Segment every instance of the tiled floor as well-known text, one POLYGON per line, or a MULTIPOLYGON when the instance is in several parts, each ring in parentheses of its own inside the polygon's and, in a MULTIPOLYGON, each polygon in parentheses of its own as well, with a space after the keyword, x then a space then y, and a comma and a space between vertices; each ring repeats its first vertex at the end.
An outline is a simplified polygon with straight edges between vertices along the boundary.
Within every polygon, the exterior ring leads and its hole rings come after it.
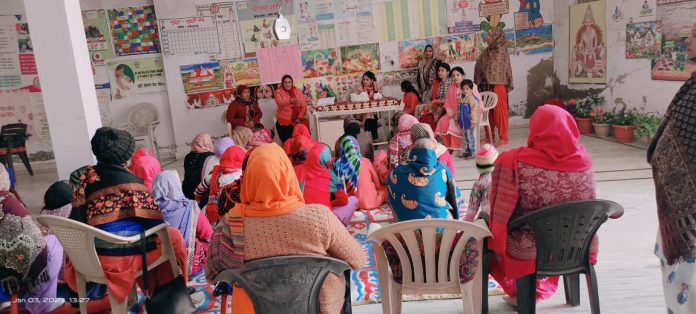
MULTIPOLYGON (((625 215, 620 219, 607 222, 599 231, 600 243, 599 262, 596 266, 599 284, 601 308, 604 313, 664 313, 659 265, 652 252, 657 228, 657 220, 653 181, 650 169, 645 159, 646 151, 641 148, 617 144, 592 137, 583 137, 582 141, 594 157, 598 197, 615 201, 625 206, 625 215)), ((36 175, 30 178, 23 169, 21 163, 16 163, 18 170, 18 189, 33 214, 37 214, 43 202, 43 194, 50 183, 57 179, 52 163, 35 163, 36 175)), ((461 300, 406 302, 403 306, 403 313, 434 314, 463 313, 461 300)), ((581 306, 574 308, 566 307, 562 287, 552 299, 541 302, 537 308, 539 313, 590 313, 585 283, 582 281, 581 306)), ((466 196, 477 175, 473 161, 457 160, 455 164, 457 181, 466 196)), ((491 313, 514 313, 514 309, 505 303, 500 296, 490 298, 491 313)), ((511 129, 511 139, 509 147, 517 147, 525 144, 527 132, 525 128, 511 129)), ((354 314, 381 313, 381 304, 354 306, 354 314)), ((182 171, 182 160, 164 164, 166 168, 182 171)))

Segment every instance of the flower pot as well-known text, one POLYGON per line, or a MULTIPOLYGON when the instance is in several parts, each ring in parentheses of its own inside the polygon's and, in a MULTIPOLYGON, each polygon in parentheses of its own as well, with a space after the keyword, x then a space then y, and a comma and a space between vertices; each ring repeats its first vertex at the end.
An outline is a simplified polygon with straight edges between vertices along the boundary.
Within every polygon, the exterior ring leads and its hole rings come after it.
POLYGON ((578 118, 576 117, 575 119, 579 130, 581 134, 589 134, 593 133, 593 131, 592 118, 578 118))
POLYGON ((609 124, 593 124, 595 134, 599 137, 602 138, 608 138, 610 134, 609 135, 611 127, 609 124))
POLYGON ((617 142, 622 144, 626 144, 631 143, 634 141, 634 136, 635 126, 626 126, 614 125, 613 128, 615 137, 617 142))

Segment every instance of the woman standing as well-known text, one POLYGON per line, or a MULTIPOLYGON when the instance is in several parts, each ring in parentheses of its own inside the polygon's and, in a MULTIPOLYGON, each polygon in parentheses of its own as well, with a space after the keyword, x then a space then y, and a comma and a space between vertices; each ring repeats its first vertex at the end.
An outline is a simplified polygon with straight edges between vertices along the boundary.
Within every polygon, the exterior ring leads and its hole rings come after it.
POLYGON ((437 67, 437 79, 433 81, 433 85, 431 87, 423 96, 423 101, 426 105, 421 111, 419 119, 420 122, 429 124, 434 131, 435 131, 437 123, 441 116, 443 107, 448 89, 451 82, 449 78, 450 76, 450 66, 446 63, 440 63, 437 67))
POLYGON ((262 113, 258 104, 257 101, 252 98, 250 90, 246 85, 239 85, 236 90, 237 98, 228 106, 226 117, 227 122, 231 124, 232 128, 230 136, 236 143, 242 147, 246 145, 246 141, 252 132, 263 127, 260 121, 262 117, 262 113))
POLYGON ((416 77, 417 82, 418 92, 422 95, 426 92, 430 90, 434 82, 437 78, 438 66, 441 61, 434 57, 434 50, 432 45, 427 45, 424 50, 424 59, 420 61, 417 66, 418 69, 417 78, 416 77))
MULTIPOLYGON (((696 71, 681 88, 667 109, 663 122, 648 151, 648 160, 652 166, 656 190, 659 225, 659 230, 655 247, 655 254, 660 258, 663 276, 663 288, 668 313, 696 313, 696 243, 691 240, 696 232, 693 222, 696 218, 696 142, 693 130, 696 126, 693 118, 696 113, 696 71)), ((696 63, 696 23, 689 41, 689 61, 696 63)))
MULTIPOLYGON (((365 92, 368 96, 370 101, 374 100, 375 94, 381 93, 376 84, 377 79, 375 73, 368 71, 363 74, 361 81, 361 84, 356 93, 360 93, 365 92)), ((373 141, 379 137, 378 130, 379 126, 377 120, 377 116, 374 114, 366 113, 361 115, 360 119, 364 126, 364 130, 371 133, 373 141)))
POLYGON ((283 143, 292 136, 293 132, 294 126, 298 124, 305 124, 307 127, 307 104, 304 96, 299 89, 294 86, 293 78, 289 75, 283 75, 280 87, 274 92, 274 98, 277 105, 276 121, 276 130, 280 139, 283 143))
MULTIPOLYGON (((498 101, 496 107, 489 113, 490 117, 490 122, 493 132, 498 128, 499 145, 506 145, 508 142, 508 94, 513 88, 513 80, 510 59, 507 49, 507 39, 503 30, 494 27, 490 32, 490 41, 489 45, 476 62, 474 76, 474 82, 480 86, 483 84, 491 85, 492 91, 496 93, 498 97, 498 101)), ((491 143, 496 143, 494 138, 486 140, 491 143)))
POLYGON ((182 185, 182 189, 186 197, 190 199, 194 199, 194 192, 196 188, 200 183, 202 178, 201 174, 204 168, 207 158, 214 155, 213 151, 214 147, 212 139, 208 133, 199 133, 193 140, 191 144, 191 152, 185 156, 184 163, 184 179, 182 185))
POLYGON ((443 144, 449 149, 453 151, 458 151, 461 147, 461 140, 464 135, 462 130, 457 121, 457 116, 461 91, 460 86, 465 76, 464 70, 460 67, 456 67, 451 71, 452 82, 449 86, 446 95, 444 106, 446 114, 439 119, 436 130, 436 135, 441 136, 443 144))

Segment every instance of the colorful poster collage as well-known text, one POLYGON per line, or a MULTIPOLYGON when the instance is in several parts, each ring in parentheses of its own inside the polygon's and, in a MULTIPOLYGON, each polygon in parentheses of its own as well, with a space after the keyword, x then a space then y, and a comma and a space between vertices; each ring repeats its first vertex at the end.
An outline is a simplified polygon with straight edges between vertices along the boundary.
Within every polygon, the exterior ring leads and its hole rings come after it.
POLYGON ((115 51, 116 56, 125 56, 160 52, 160 45, 154 6, 143 6, 141 7, 131 7, 108 10, 115 51))

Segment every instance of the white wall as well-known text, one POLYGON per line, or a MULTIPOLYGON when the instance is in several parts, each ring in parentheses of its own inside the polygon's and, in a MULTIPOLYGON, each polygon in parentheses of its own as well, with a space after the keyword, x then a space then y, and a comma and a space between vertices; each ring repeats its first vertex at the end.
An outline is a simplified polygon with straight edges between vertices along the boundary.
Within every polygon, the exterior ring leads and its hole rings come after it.
MULTIPOLYGON (((598 88, 603 89, 602 94, 608 100, 604 108, 611 110, 615 105, 615 101, 620 97, 631 108, 641 109, 645 103, 645 110, 649 112, 658 112, 662 115, 683 82, 657 81, 651 79, 651 61, 647 59, 625 59, 625 53, 626 45, 625 41, 626 24, 633 15, 635 21, 640 21, 637 16, 643 1, 631 0, 607 0, 608 52, 607 85, 568 84, 569 42, 569 9, 571 4, 575 4, 576 0, 557 0, 555 10, 554 38, 556 39, 556 46, 554 52, 554 67, 562 85, 566 85, 570 88, 580 90, 592 88, 598 88), (614 22, 611 16, 617 6, 622 10, 624 17, 622 21, 614 22)), ((656 13, 655 0, 650 5, 653 9, 653 14, 656 13)), ((656 20, 655 16, 643 18, 643 20, 656 20)))

